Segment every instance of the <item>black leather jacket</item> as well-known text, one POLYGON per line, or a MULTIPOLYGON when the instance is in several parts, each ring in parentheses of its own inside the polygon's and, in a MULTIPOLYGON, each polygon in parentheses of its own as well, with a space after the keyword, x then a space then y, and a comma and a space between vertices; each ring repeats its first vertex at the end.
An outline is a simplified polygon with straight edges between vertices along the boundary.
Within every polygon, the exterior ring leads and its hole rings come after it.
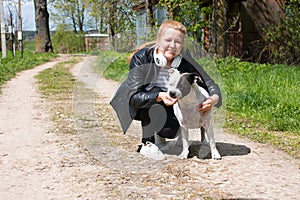
MULTIPOLYGON (((160 67, 155 65, 153 55, 154 48, 147 47, 136 52, 131 61, 130 66, 130 70, 127 79, 121 84, 113 98, 110 103, 114 109, 117 114, 123 131, 126 132, 130 125, 133 119, 135 119, 137 113, 139 109, 149 109, 152 105, 157 103, 156 100, 158 94, 161 90, 158 88, 150 91, 146 91, 145 88, 152 82, 156 81, 159 73, 160 67)), ((218 102, 215 106, 220 107, 222 103, 222 99, 220 90, 218 86, 208 75, 203 69, 191 56, 187 50, 182 53, 183 58, 178 68, 179 71, 184 72, 195 72, 199 74, 204 82, 204 87, 210 95, 216 94, 220 97, 218 102)))

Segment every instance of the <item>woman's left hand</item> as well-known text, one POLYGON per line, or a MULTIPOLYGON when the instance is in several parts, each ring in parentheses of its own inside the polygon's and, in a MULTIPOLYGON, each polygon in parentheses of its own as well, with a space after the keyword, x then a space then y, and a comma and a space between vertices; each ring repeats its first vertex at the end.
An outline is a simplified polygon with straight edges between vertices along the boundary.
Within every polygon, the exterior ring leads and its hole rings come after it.
POLYGON ((217 103, 219 100, 219 96, 215 94, 213 95, 208 98, 201 104, 200 103, 198 108, 199 112, 205 114, 211 110, 216 103, 217 105, 217 103))
POLYGON ((207 98, 203 103, 199 104, 198 110, 200 110, 198 111, 204 114, 212 109, 213 105, 213 100, 211 98, 207 98))

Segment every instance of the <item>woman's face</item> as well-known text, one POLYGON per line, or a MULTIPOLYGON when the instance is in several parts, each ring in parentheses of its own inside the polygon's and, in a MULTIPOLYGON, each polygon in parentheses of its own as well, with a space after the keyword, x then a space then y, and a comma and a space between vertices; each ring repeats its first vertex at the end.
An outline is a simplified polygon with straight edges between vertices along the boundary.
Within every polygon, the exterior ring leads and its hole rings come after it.
POLYGON ((161 51, 162 51, 167 60, 171 60, 180 54, 183 46, 184 34, 179 31, 172 28, 168 28, 161 37, 158 42, 160 52, 161 51))

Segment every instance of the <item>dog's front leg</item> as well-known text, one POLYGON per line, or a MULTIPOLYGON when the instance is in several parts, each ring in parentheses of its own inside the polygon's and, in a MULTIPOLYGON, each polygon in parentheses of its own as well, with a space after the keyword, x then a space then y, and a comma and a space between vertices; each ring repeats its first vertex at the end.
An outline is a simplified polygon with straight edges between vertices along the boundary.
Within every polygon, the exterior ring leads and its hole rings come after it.
POLYGON ((207 136, 209 141, 211 152, 212 159, 220 160, 221 158, 221 156, 218 151, 216 147, 216 145, 214 135, 214 131, 212 126, 211 124, 208 128, 207 132, 207 136))
POLYGON ((180 130, 181 129, 182 145, 182 151, 180 155, 179 154, 179 158, 184 159, 186 159, 188 157, 189 151, 188 133, 188 129, 182 126, 181 126, 180 130))

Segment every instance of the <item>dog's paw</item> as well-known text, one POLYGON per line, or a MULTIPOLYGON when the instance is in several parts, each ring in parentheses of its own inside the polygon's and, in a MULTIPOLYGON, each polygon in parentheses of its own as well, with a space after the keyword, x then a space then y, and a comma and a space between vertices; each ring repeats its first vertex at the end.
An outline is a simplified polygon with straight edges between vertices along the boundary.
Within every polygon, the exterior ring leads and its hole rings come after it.
POLYGON ((222 158, 217 149, 213 149, 215 150, 212 150, 211 155, 212 155, 212 159, 219 160, 223 159, 222 158))
POLYGON ((185 151, 183 151, 178 157, 181 159, 187 159, 188 157, 189 151, 187 150, 185 151))

